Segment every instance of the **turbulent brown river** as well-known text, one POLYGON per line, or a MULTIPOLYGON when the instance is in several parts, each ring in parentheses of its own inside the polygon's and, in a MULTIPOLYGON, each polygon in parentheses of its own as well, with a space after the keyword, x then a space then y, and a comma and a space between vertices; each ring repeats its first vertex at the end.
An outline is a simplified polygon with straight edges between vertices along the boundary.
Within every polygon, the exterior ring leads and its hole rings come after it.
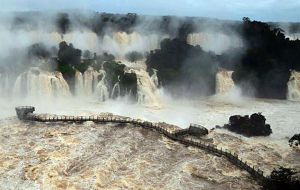
POLYGON ((160 108, 145 107, 134 104, 129 105, 122 100, 102 103, 79 103, 73 100, 48 104, 25 102, 1 102, 0 138, 0 189, 260 189, 259 185, 244 171, 238 169, 224 158, 208 154, 207 152, 176 143, 155 132, 130 125, 95 124, 91 122, 80 124, 65 123, 45 124, 33 122, 27 123, 21 122, 15 117, 14 106, 22 104, 28 104, 36 106, 36 113, 48 113, 78 115, 90 115, 95 113, 106 112, 153 121, 164 121, 185 128, 190 123, 198 123, 210 128, 228 122, 228 117, 234 114, 250 114, 256 112, 261 112, 265 115, 273 130, 273 134, 269 137, 262 137, 248 138, 219 129, 211 131, 203 140, 237 153, 244 160, 268 174, 276 167, 280 166, 300 168, 300 150, 288 147, 288 138, 299 130, 300 120, 299 116, 300 110, 299 103, 286 101, 264 100, 242 100, 233 102, 215 97, 193 101, 172 102, 171 100, 164 100, 164 107, 160 108))

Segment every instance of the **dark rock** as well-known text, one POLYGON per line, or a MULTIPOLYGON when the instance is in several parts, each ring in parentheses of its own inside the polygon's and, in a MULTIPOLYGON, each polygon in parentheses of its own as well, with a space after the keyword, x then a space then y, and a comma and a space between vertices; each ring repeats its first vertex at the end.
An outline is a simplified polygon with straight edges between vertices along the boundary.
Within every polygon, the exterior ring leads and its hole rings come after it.
POLYGON ((191 124, 189 128, 188 134, 189 133, 190 135, 197 136, 203 136, 208 134, 208 129, 207 129, 204 127, 200 125, 195 124, 191 124))
POLYGON ((259 113, 254 113, 249 117, 248 115, 244 116, 236 115, 230 117, 229 120, 229 124, 224 125, 224 128, 226 128, 231 131, 248 137, 255 136, 269 136, 272 132, 270 125, 265 123, 266 120, 264 116, 259 113))
POLYGON ((217 129, 221 129, 222 127, 218 125, 216 125, 215 128, 217 129))
POLYGON ((291 146, 295 145, 293 146, 299 146, 300 142, 300 134, 296 134, 291 138, 289 140, 289 145, 291 146))
POLYGON ((29 106, 26 106, 22 107, 17 107, 15 108, 17 115, 20 120, 22 120, 26 119, 27 114, 32 113, 35 111, 35 107, 29 106))

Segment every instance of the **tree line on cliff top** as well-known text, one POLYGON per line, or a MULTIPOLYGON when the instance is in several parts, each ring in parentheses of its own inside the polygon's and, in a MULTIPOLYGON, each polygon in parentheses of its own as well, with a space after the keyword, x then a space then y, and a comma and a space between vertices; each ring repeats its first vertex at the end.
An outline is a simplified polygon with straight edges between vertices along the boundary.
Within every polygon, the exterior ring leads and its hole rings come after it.
MULTIPOLYGON (((300 41, 287 39, 282 30, 267 23, 256 21, 252 21, 248 18, 244 18, 242 22, 235 22, 215 21, 220 30, 233 30, 242 37, 244 44, 243 48, 229 50, 220 55, 205 51, 199 46, 194 46, 187 44, 186 38, 189 33, 202 30, 203 19, 189 18, 181 19, 166 16, 153 19, 146 25, 148 29, 155 30, 165 33, 171 33, 175 31, 176 35, 169 39, 166 39, 161 42, 161 48, 148 53, 146 62, 150 72, 152 68, 157 69, 160 82, 176 94, 185 93, 208 95, 215 93, 215 77, 218 67, 223 67, 234 71, 233 76, 234 82, 241 87, 243 93, 253 95, 264 98, 277 98, 282 99, 286 98, 287 85, 290 75, 290 69, 300 70, 300 41), (174 21, 177 19, 178 23, 175 30, 174 21)), ((114 14, 98 13, 88 18, 82 17, 76 14, 71 16, 65 12, 57 15, 55 22, 57 29, 62 35, 70 31, 75 22, 92 30, 98 35, 102 35, 108 27, 118 31, 132 32, 137 25, 144 21, 141 16, 135 14, 119 15, 114 14)), ((72 65, 79 66, 79 70, 84 71, 87 67, 79 64, 82 52, 74 47, 65 49, 65 55, 60 56, 57 68, 65 75, 72 73, 70 69, 66 68, 72 61, 72 65)), ((33 56, 46 57, 58 51, 57 49, 47 50, 45 46, 35 44, 28 48, 28 55, 33 56)), ((19 28, 23 25, 35 25, 33 21, 29 22, 27 17, 16 17, 14 24, 15 28, 19 28)), ((132 58, 135 54, 140 58, 139 52, 138 52, 127 57, 132 58)), ((298 25, 292 24, 293 30, 297 29, 298 25)), ((65 48, 68 44, 63 44, 65 48)))

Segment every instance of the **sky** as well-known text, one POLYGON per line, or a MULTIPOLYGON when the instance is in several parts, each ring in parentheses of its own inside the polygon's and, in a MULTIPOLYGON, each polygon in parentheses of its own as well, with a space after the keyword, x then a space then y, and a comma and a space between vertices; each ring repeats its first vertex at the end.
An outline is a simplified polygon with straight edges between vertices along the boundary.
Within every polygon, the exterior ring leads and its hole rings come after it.
POLYGON ((51 10, 51 11, 76 9, 92 11, 116 13, 129 13, 127 12, 149 15, 167 15, 190 16, 208 17, 233 20, 240 20, 246 16, 253 20, 269 21, 300 22, 300 0, 1 0, 1 12, 20 11, 46 11, 51 10))

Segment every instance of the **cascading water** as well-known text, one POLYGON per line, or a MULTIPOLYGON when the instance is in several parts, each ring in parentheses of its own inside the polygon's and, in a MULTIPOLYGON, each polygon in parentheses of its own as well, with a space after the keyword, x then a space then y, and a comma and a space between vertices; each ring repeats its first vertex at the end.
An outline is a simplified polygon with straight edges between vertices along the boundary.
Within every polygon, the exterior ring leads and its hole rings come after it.
POLYGON ((152 74, 151 79, 152 83, 156 86, 157 89, 159 86, 158 78, 157 74, 157 70, 156 69, 151 69, 153 70, 153 74, 152 74))
POLYGON ((167 35, 149 34, 142 34, 138 32, 127 33, 125 32, 112 32, 112 33, 104 35, 100 40, 102 51, 107 51, 113 54, 114 54, 117 59, 122 59, 126 53, 133 51, 137 51, 142 53, 150 51, 155 49, 159 49, 160 47, 160 42, 164 39, 168 37, 167 35))
POLYGON ((221 68, 216 75, 216 93, 219 94, 224 94, 230 92, 235 87, 234 82, 232 78, 232 75, 233 71, 229 71, 221 68))
POLYGON ((114 85, 112 90, 111 97, 111 98, 115 99, 114 98, 120 97, 121 92, 120 85, 120 76, 118 76, 118 80, 114 85))
POLYGON ((100 72, 96 71, 91 67, 90 67, 84 72, 83 77, 84 95, 88 96, 92 96, 94 93, 96 88, 99 81, 100 72))
POLYGON ((57 71, 55 73, 54 71, 54 76, 56 76, 51 79, 51 83, 53 90, 53 95, 56 97, 61 97, 59 96, 68 97, 71 95, 70 92, 69 86, 65 79, 63 77, 62 73, 57 71))
POLYGON ((102 77, 98 84, 97 84, 95 93, 97 97, 100 101, 107 101, 105 100, 109 99, 109 94, 108 89, 106 83, 106 72, 104 70, 100 70, 99 72, 102 77))
POLYGON ((300 72, 298 72, 294 70, 292 70, 290 76, 290 78, 287 84, 288 90, 287 95, 287 99, 289 100, 296 101, 300 101, 300 72))
POLYGON ((137 77, 137 99, 139 104, 142 104, 153 107, 161 107, 161 102, 158 97, 158 92, 157 85, 152 81, 156 81, 152 79, 155 78, 157 77, 153 76, 152 78, 149 76, 149 73, 142 69, 131 69, 127 72, 134 73, 135 73, 137 77))
POLYGON ((106 72, 102 69, 98 71, 94 70, 91 66, 84 72, 83 76, 79 71, 76 71, 75 76, 75 88, 76 96, 81 96, 90 97, 95 96, 100 99, 98 100, 104 101, 108 99, 109 95, 108 89, 106 81, 106 72), (98 79, 101 78, 101 80, 98 79))
POLYGON ((194 33, 188 34, 187 39, 187 43, 194 46, 199 45, 206 51, 212 51, 216 53, 216 54, 220 54, 227 50, 231 48, 235 48, 242 47, 243 45, 242 40, 235 35, 234 34, 230 35, 222 33, 211 32, 207 31, 207 32, 194 33))
POLYGON ((8 95, 10 87, 9 80, 10 82, 9 78, 9 75, 5 73, 0 73, 0 97, 3 97, 8 95))
POLYGON ((54 73, 43 71, 36 67, 31 67, 28 71, 21 74, 17 77, 13 90, 13 96, 19 98, 25 97, 34 98, 39 98, 64 97, 70 97, 71 95, 69 87, 67 83, 60 72, 54 72, 54 73))
POLYGON ((91 96, 93 93, 93 85, 95 73, 96 71, 91 67, 90 67, 84 72, 83 76, 84 82, 83 81, 84 87, 84 94, 88 96, 91 96))
POLYGON ((77 70, 76 69, 75 76, 75 95, 78 96, 83 96, 84 94, 84 85, 83 76, 81 72, 77 70))

